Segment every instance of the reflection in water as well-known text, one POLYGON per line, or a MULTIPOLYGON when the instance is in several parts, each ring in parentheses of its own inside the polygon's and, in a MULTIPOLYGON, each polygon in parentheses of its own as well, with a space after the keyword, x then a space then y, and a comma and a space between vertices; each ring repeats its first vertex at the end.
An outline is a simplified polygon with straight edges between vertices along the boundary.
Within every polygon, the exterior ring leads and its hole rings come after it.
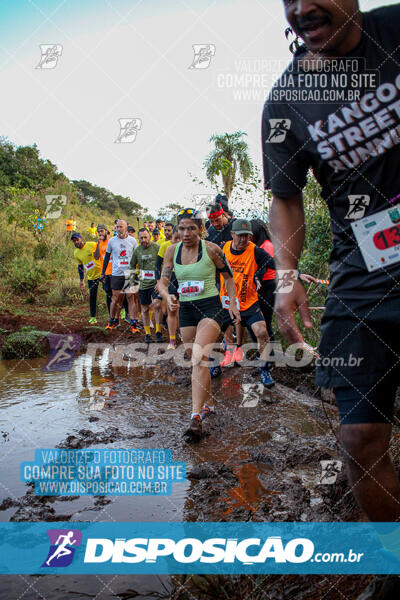
POLYGON ((232 469, 239 481, 239 485, 228 490, 228 497, 222 498, 228 505, 228 509, 223 514, 230 514, 235 509, 240 507, 252 512, 256 512, 259 504, 270 492, 261 484, 258 478, 260 471, 255 464, 247 463, 232 469))
MULTIPOLYGON (((19 473, 21 461, 33 460, 36 449, 54 448, 72 435, 76 440, 80 438, 80 431, 88 432, 88 439, 96 439, 97 432, 107 437, 108 429, 118 431, 117 440, 105 442, 109 448, 168 448, 169 444, 159 437, 143 435, 159 425, 162 418, 176 413, 176 400, 179 390, 171 395, 171 388, 161 384, 156 387, 150 383, 155 374, 146 369, 113 368, 110 363, 110 349, 105 347, 98 349, 96 357, 84 354, 77 357, 69 371, 41 371, 47 359, 38 359, 19 361, 0 361, 0 421, 0 443, 3 454, 8 459, 0 461, 0 481, 7 482, 7 487, 0 488, 0 502, 7 496, 22 497, 27 491, 27 485, 20 481, 19 473)), ((187 484, 174 484, 172 496, 139 496, 113 497, 106 513, 102 514, 103 520, 131 521, 178 520, 183 507, 187 484)), ((58 501, 53 505, 57 513, 70 515, 77 520, 93 520, 95 497, 87 496, 65 503, 58 501)), ((16 512, 15 508, 10 511, 0 511, 0 520, 7 520, 16 512)))

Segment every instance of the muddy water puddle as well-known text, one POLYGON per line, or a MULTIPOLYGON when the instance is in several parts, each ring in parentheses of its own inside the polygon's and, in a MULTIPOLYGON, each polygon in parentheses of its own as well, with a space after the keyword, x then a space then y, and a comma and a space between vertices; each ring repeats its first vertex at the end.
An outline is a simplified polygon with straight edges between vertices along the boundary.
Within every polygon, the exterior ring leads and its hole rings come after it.
MULTIPOLYGON (((113 373, 105 356, 93 363, 90 356, 82 355, 77 358, 69 371, 45 373, 41 370, 46 360, 0 361, 0 425, 2 453, 0 460, 1 500, 5 497, 18 498, 25 495, 28 486, 19 480, 19 466, 22 461, 33 460, 35 450, 41 448, 53 448, 59 446, 73 448, 161 448, 157 443, 154 428, 174 410, 164 402, 162 386, 158 387, 151 409, 142 410, 150 393, 146 380, 139 386, 125 370, 125 384, 119 389, 117 383, 121 375, 113 373), (148 413, 142 418, 143 411, 148 413)), ((71 520, 137 520, 152 521, 169 519, 180 520, 187 484, 178 483, 173 486, 173 494, 169 497, 113 497, 101 511, 94 497, 79 497, 62 501, 49 499, 53 516, 68 515, 71 520)), ((9 520, 16 507, 0 512, 0 519, 9 520)), ((28 505, 20 516, 29 516, 28 505)), ((38 512, 30 516, 41 517, 38 512)))
MULTIPOLYGON (((20 498, 26 496, 15 517, 15 506, 3 507, 0 520, 23 520, 28 516, 33 494, 27 485, 19 481, 19 464, 25 460, 33 460, 35 449, 56 447, 73 448, 172 448, 174 460, 186 460, 188 474, 199 465, 211 465, 209 475, 200 478, 190 477, 186 483, 174 484, 172 496, 120 497, 106 498, 102 506, 94 497, 77 497, 63 500, 50 498, 44 517, 56 519, 60 515, 76 520, 108 519, 145 521, 194 519, 191 498, 200 480, 214 479, 214 488, 222 480, 220 516, 230 514, 233 505, 252 510, 266 496, 279 493, 267 479, 274 470, 284 472, 285 456, 289 450, 295 454, 297 441, 329 434, 327 424, 311 413, 316 401, 278 384, 271 390, 264 390, 258 381, 257 374, 237 368, 229 369, 212 384, 217 413, 204 423, 204 438, 198 445, 185 444, 181 434, 187 423, 191 396, 190 371, 165 362, 158 366, 131 367, 128 360, 123 366, 113 367, 107 347, 93 356, 83 354, 76 358, 70 370, 63 372, 43 372, 44 359, 0 362, 0 441, 3 451, 0 466, 2 486, 1 497, 20 498), (228 469, 218 474, 218 465, 222 465, 228 469)), ((288 477, 295 475, 307 483, 309 467, 289 464, 288 477)), ((29 516, 40 519, 40 507, 29 516)), ((213 517, 218 518, 219 514, 213 511, 213 517)))
MULTIPOLYGON (((199 444, 186 444, 182 437, 190 412, 191 391, 190 370, 165 362, 155 366, 131 367, 129 363, 114 367, 107 348, 94 356, 80 355, 67 372, 42 372, 46 359, 0 362, 0 520, 5 521, 113 521, 324 520, 325 506, 316 486, 320 460, 336 456, 335 439, 323 417, 317 401, 278 384, 270 391, 260 387, 257 370, 230 368, 212 384, 217 414, 204 421, 204 437, 199 444), (21 461, 33 460, 36 448, 69 448, 171 449, 175 460, 186 461, 188 480, 174 485, 171 496, 60 497, 48 498, 35 497, 32 488, 18 479, 21 461)), ((150 588, 162 596, 170 584, 168 578, 119 576, 101 583, 96 577, 72 578, 47 576, 46 578, 24 577, 33 586, 23 598, 59 598, 90 597, 111 598, 123 591, 140 599, 150 588)), ((16 593, 1 597, 18 597, 25 584, 15 577, 7 579, 16 593)), ((328 407, 331 419, 335 418, 334 410, 328 407)))

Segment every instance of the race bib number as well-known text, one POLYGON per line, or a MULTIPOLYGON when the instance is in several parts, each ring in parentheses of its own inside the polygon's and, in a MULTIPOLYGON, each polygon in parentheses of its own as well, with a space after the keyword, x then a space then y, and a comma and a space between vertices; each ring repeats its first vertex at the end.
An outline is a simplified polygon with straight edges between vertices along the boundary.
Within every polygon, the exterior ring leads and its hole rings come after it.
POLYGON ((385 209, 373 215, 368 216, 355 222, 351 223, 356 240, 369 272, 391 265, 400 261, 400 207, 394 207, 385 209))
POLYGON ((140 279, 143 280, 154 280, 155 278, 155 271, 149 270, 141 270, 140 273, 140 279))
POLYGON ((88 263, 84 265, 84 269, 87 271, 89 271, 95 267, 98 266, 93 262, 95 261, 89 261, 88 263))
MULTIPOLYGON (((221 297, 222 307, 225 309, 229 309, 230 307, 230 300, 228 296, 223 296, 221 297)), ((238 298, 236 298, 236 305, 239 310, 240 310, 240 306, 238 298)))
POLYGON ((119 257, 118 262, 120 268, 123 269, 129 267, 129 262, 130 262, 128 257, 119 257))
POLYGON ((194 297, 200 295, 204 290, 204 281, 188 281, 180 283, 178 289, 178 293, 185 297, 194 297))

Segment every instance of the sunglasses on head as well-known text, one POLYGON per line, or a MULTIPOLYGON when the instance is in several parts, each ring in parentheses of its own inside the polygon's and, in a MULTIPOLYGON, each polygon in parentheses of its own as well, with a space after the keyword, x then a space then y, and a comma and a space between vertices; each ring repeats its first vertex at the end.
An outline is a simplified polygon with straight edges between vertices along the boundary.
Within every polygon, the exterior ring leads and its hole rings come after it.
POLYGON ((194 215, 196 211, 195 210, 190 208, 191 209, 183 209, 178 212, 178 216, 181 216, 185 214, 192 215, 194 215))

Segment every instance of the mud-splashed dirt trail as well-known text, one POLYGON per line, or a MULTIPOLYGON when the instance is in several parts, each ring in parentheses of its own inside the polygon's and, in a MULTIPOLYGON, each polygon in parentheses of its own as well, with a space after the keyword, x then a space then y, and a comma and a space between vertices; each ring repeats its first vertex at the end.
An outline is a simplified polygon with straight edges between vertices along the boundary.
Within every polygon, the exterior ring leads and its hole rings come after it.
MULTIPOLYGON (((126 357, 126 366, 113 367, 105 350, 94 358, 87 355, 77 357, 70 372, 41 372, 45 359, 1 362, 0 443, 8 461, 2 461, 0 517, 3 521, 340 521, 362 519, 347 485, 336 435, 337 410, 314 394, 309 372, 293 375, 298 391, 280 382, 271 390, 263 390, 259 384, 257 368, 229 368, 213 384, 217 413, 204 421, 204 436, 198 444, 187 444, 181 435, 188 422, 191 395, 190 370, 165 361, 155 366, 130 367, 126 357), (187 482, 174 485, 172 496, 98 497, 36 497, 31 486, 19 481, 19 463, 24 460, 33 460, 35 448, 68 448, 163 448, 172 450, 174 459, 187 462, 187 482), (333 461, 337 468, 335 482, 325 483, 322 461, 333 461)), ((352 600, 368 581, 368 577, 332 576, 267 576, 263 579, 256 577, 183 578, 124 576, 98 578, 94 576, 23 576, 29 587, 23 600, 78 598, 223 598, 282 598, 333 599, 345 597, 352 600)), ((17 598, 27 586, 16 576, 3 576, 1 598, 17 598)), ((286 369, 275 368, 274 375, 278 380, 293 384, 286 369)))

